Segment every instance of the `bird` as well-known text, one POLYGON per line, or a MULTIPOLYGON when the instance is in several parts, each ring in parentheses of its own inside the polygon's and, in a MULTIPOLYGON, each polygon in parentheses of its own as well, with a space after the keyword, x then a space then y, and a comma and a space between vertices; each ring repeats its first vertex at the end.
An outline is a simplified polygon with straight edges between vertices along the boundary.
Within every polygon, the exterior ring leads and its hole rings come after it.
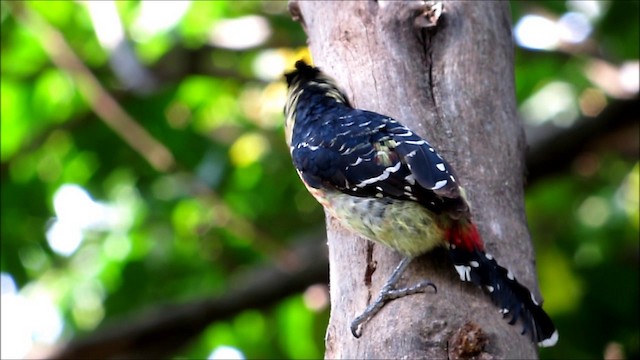
POLYGON ((398 288, 397 282, 412 260, 437 248, 445 248, 460 279, 482 287, 512 326, 521 318, 523 325, 522 334, 528 333, 542 347, 555 346, 559 335, 552 321, 530 290, 518 282, 512 272, 501 266, 492 255, 486 252, 479 232, 472 219, 470 207, 458 178, 451 166, 428 141, 392 117, 354 107, 334 79, 318 68, 300 60, 295 63, 295 70, 285 74, 288 89, 284 112, 285 138, 297 173, 310 193, 343 227, 364 238, 384 245, 404 256, 383 286, 378 296, 350 325, 353 337, 360 338, 364 324, 376 315, 387 302, 409 295, 424 292, 430 288, 437 289, 435 284, 427 280, 410 287, 398 288))

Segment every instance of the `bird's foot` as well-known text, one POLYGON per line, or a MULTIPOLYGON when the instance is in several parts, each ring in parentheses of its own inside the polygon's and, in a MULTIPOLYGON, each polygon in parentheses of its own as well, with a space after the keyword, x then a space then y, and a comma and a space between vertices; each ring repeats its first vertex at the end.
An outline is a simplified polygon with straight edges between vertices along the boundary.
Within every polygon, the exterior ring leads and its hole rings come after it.
MULTIPOLYGON (((354 337, 359 338, 362 334, 362 324, 372 318, 389 302, 396 299, 409 295, 426 292, 427 288, 432 287, 436 293, 437 291, 435 284, 427 280, 425 280, 413 286, 397 289, 395 289, 394 284, 389 284, 389 282, 383 287, 375 301, 368 306, 365 311, 354 319, 351 324, 351 331, 354 337)), ((391 280, 395 277, 392 275, 391 280)))

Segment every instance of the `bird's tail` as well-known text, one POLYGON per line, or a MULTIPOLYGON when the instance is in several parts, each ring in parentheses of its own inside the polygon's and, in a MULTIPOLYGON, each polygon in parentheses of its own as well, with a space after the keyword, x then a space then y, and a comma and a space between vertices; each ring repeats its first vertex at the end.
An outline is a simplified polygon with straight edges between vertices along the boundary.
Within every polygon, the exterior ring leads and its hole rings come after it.
POLYGON ((504 317, 511 316, 509 324, 514 325, 518 319, 522 319, 524 325, 522 334, 529 332, 540 347, 549 347, 555 345, 558 339, 558 333, 552 321, 530 291, 518 282, 510 271, 499 265, 492 256, 479 249, 468 250, 462 247, 451 246, 449 252, 461 280, 471 282, 484 288, 490 295, 493 302, 500 307, 500 311, 504 317))

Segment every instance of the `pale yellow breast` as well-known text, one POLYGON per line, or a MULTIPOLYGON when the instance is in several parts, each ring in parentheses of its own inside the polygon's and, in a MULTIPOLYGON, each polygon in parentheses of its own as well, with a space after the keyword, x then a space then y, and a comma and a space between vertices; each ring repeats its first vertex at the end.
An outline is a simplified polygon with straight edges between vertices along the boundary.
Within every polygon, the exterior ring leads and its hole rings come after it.
POLYGON ((385 198, 354 197, 335 191, 326 194, 325 198, 321 202, 330 213, 335 217, 348 229, 368 239, 385 245, 406 256, 414 257, 425 253, 436 247, 445 245, 443 233, 435 223, 435 216, 419 204, 411 201, 402 201, 385 198))

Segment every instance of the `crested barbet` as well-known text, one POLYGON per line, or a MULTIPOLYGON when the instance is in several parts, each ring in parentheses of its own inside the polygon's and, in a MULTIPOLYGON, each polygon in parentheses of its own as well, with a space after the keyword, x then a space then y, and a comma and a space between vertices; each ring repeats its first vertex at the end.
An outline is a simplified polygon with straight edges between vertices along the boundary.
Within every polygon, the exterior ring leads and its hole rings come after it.
POLYGON ((411 260, 438 247, 446 247, 460 279, 483 287, 504 317, 510 316, 510 325, 522 318, 524 335, 527 331, 541 347, 553 346, 559 338, 552 321, 530 291, 516 280, 512 272, 499 265, 491 254, 486 253, 478 231, 471 219, 470 209, 463 190, 452 168, 429 142, 393 118, 373 112, 354 108, 334 80, 317 68, 298 60, 295 70, 285 75, 289 87, 285 109, 285 134, 295 168, 307 188, 323 207, 346 228, 369 240, 386 245, 404 257, 382 289, 379 295, 351 325, 353 336, 360 337, 362 324, 370 319, 389 301, 407 295, 422 292, 435 285, 426 280, 412 287, 397 289, 396 284, 411 260))

